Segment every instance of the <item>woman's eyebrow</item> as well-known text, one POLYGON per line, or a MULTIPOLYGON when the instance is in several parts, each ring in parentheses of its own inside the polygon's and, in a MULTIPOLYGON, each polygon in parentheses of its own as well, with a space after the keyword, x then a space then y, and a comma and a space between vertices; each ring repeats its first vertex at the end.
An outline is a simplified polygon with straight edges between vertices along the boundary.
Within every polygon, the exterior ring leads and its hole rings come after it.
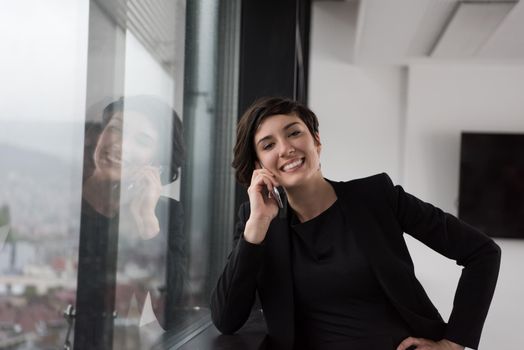
POLYGON ((111 120, 121 123, 123 123, 123 117, 121 113, 115 113, 111 118, 111 120))
POLYGON ((299 124, 299 122, 292 122, 288 124, 283 128, 283 130, 287 130, 288 129, 296 124, 299 124))
MULTIPOLYGON (((292 122, 284 126, 282 130, 284 130, 284 131, 297 124, 299 124, 299 122, 292 122)), ((272 135, 268 135, 260 139, 257 143, 258 145, 261 142, 273 137, 272 135)))
POLYGON ((266 136, 260 139, 257 143, 257 145, 266 140, 272 138, 272 135, 267 135, 269 136, 266 136))

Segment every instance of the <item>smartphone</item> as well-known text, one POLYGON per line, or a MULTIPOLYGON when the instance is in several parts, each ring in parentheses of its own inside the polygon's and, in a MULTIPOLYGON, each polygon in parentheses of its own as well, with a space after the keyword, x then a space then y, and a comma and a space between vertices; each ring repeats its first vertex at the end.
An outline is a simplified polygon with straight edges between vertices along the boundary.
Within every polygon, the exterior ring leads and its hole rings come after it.
MULTIPOLYGON (((140 193, 140 191, 143 191, 143 185, 141 185, 142 178, 134 176, 129 175, 127 179, 121 179, 121 183, 120 185, 122 190, 125 195, 129 197, 133 197, 140 193)), ((162 167, 157 167, 159 177, 161 177, 163 173, 162 167)), ((135 173, 141 169, 139 168, 135 169, 135 173)), ((148 167, 152 166, 151 164, 147 164, 148 167)))
MULTIPOLYGON (((273 192, 272 194, 276 201, 279 207, 279 208, 283 209, 283 203, 278 189, 276 188, 278 187, 273 187, 273 192)), ((259 161, 258 161, 260 165, 263 169, 265 169, 261 162, 259 161)), ((271 197, 268 191, 268 198, 272 198, 271 197)))
POLYGON ((278 187, 273 187, 273 195, 278 204, 279 208, 283 209, 283 203, 278 189, 276 188, 278 187))

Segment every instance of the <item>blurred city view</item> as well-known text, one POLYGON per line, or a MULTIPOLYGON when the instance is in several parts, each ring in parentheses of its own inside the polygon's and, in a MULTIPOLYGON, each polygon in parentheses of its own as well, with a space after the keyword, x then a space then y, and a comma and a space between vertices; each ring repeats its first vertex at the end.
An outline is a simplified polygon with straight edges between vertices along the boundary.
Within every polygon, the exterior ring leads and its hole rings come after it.
POLYGON ((62 314, 68 304, 74 305, 76 289, 80 200, 81 168, 78 163, 70 162, 56 155, 52 155, 10 144, 4 143, 0 142, 0 233, 0 349, 56 348, 56 345, 64 342, 67 324, 62 314))
MULTIPOLYGON (((56 349, 64 344, 68 326, 64 313, 68 305, 75 305, 78 268, 82 167, 80 150, 75 158, 68 161, 63 157, 0 142, 0 177, 0 349, 56 349)), ((116 306, 119 316, 115 321, 114 344, 126 344, 125 349, 142 349, 146 343, 152 344, 161 331, 151 309, 139 309, 136 298, 129 303, 130 296, 145 280, 160 285, 158 270, 154 275, 133 263, 133 259, 140 259, 147 265, 161 267, 165 261, 159 261, 159 254, 154 252, 138 255, 126 256, 125 252, 119 258, 126 264, 120 264, 117 273, 116 306), (142 342, 129 342, 130 334, 138 332, 139 326, 145 326, 141 328, 142 342)), ((52 123, 37 131, 49 130, 51 134, 58 130, 72 129, 73 125, 52 123)), ((141 242, 128 242, 123 238, 121 243, 135 247, 141 242)), ((31 128, 28 124, 25 132, 29 133, 31 128)), ((69 339, 73 340, 72 329, 69 339)), ((84 125, 74 125, 77 129, 84 125)))
POLYGON ((85 101, 85 69, 87 49, 88 2, 52 0, 48 2, 25 0, 18 2, 1 2, 0 7, 0 36, 2 57, 0 89, 1 100, 0 107, 0 349, 56 349, 63 347, 67 326, 63 313, 68 304, 74 304, 76 292, 81 193, 81 181, 85 101))

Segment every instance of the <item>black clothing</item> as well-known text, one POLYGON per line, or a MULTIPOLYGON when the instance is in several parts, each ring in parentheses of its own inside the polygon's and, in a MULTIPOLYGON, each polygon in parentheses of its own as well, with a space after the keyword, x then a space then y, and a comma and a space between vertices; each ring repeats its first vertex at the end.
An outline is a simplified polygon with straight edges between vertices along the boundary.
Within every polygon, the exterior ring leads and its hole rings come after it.
POLYGON ((110 348, 113 341, 113 311, 115 307, 116 270, 118 235, 118 215, 113 218, 106 217, 96 212, 87 201, 82 200, 81 211, 81 223, 79 249, 75 323, 75 349, 110 348))
MULTIPOLYGON (((130 311, 132 300, 136 298, 138 310, 142 311, 148 292, 151 298, 151 303, 156 317, 163 329, 168 329, 173 321, 173 308, 180 300, 185 279, 184 275, 186 271, 186 250, 183 229, 183 213, 181 204, 176 200, 161 196, 154 211, 160 223, 160 231, 154 237, 147 239, 140 238, 138 233, 134 231, 134 223, 125 227, 120 221, 118 252, 117 272, 119 277, 117 289, 118 295, 116 309, 120 315, 125 317, 130 311), (129 277, 125 270, 131 265, 139 270, 140 276, 129 277)), ((133 219, 129 217, 127 221, 133 219)))
POLYGON ((340 204, 336 201, 332 206, 318 216, 301 224, 294 214, 291 218, 291 250, 295 304, 295 321, 296 349, 330 349, 335 346, 354 349, 361 348, 365 349, 374 348, 386 350, 394 350, 402 340, 410 335, 406 324, 387 299, 364 255, 356 247, 352 232, 347 230, 340 204))
MULTIPOLYGON (((341 206, 346 223, 355 238, 356 246, 366 257, 385 295, 412 332, 411 336, 439 340, 444 338, 470 348, 477 348, 483 326, 495 288, 500 264, 500 248, 486 235, 449 214, 407 193, 399 186, 395 186, 385 173, 347 182, 331 182, 341 206), (457 288, 449 321, 445 323, 415 276, 413 263, 403 237, 404 232, 419 240, 434 250, 464 266, 457 288)), ((249 203, 244 203, 239 210, 239 219, 234 236, 234 247, 211 298, 212 321, 222 333, 231 334, 238 330, 248 318, 257 293, 260 299, 268 331, 267 344, 272 349, 293 349, 295 341, 295 303, 292 267, 290 255, 290 227, 287 219, 278 217, 272 221, 262 244, 251 244, 243 239, 244 226, 249 217, 249 203)))
POLYGON ((164 329, 170 328, 176 317, 174 310, 175 306, 180 300, 185 278, 187 260, 186 253, 187 249, 182 226, 183 222, 182 207, 178 201, 161 196, 154 211, 160 223, 160 231, 154 238, 132 242, 129 238, 139 234, 133 230, 133 225, 122 225, 119 212, 115 217, 107 217, 95 211, 87 201, 82 201, 80 241, 78 267, 78 280, 75 325, 75 347, 80 349, 107 348, 113 343, 113 338, 121 338, 113 331, 115 319, 112 312, 117 311, 118 320, 126 320, 132 304, 141 314, 148 292, 151 298, 151 304, 157 320, 164 329), (125 268, 131 265, 143 275, 138 278, 129 278, 125 281, 117 280, 117 273, 121 275, 125 268))

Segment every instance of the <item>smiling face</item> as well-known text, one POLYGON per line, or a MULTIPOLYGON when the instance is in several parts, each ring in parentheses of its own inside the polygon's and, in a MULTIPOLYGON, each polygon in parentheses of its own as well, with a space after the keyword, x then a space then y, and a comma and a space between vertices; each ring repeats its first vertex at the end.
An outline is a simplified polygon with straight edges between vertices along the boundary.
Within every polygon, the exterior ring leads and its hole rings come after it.
POLYGON ((301 119, 294 115, 275 115, 266 118, 262 121, 255 133, 254 140, 254 145, 257 157, 262 167, 268 170, 275 175, 277 181, 285 188, 289 188, 304 185, 310 180, 315 179, 322 176, 319 170, 320 166, 320 162, 319 158, 321 147, 318 134, 314 137, 301 119))
POLYGON ((123 116, 121 112, 115 113, 100 135, 95 151, 95 156, 94 156, 96 168, 101 172, 109 179, 115 181, 133 172, 133 170, 142 166, 152 164, 157 160, 159 137, 159 133, 154 124, 144 115, 140 113, 130 111, 126 113, 125 124, 123 121, 123 116))

